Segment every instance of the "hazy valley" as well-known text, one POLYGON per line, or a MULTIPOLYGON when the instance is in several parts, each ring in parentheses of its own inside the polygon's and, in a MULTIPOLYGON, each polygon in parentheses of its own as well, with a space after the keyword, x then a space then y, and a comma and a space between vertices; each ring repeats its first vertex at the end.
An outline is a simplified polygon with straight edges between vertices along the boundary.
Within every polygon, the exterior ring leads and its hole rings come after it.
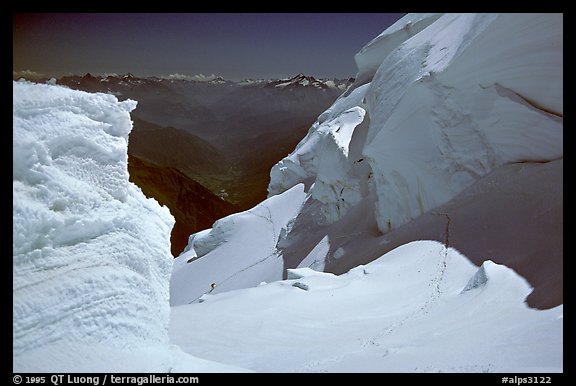
MULTIPOLYGON (((228 210, 205 210, 195 216, 182 216, 182 197, 192 190, 178 186, 167 186, 175 181, 146 178, 132 179, 148 194, 170 208, 177 221, 172 236, 172 253, 177 257, 188 242, 188 235, 210 227, 215 220, 227 214, 248 209, 266 198, 270 168, 291 151, 305 134, 318 115, 333 103, 353 80, 318 80, 300 74, 290 79, 272 80, 249 80, 234 82, 218 78, 206 81, 197 81, 185 79, 137 78, 132 75, 100 77, 87 74, 82 76, 66 76, 56 82, 78 90, 110 93, 122 100, 129 98, 138 101, 138 107, 132 114, 134 127, 130 135, 128 153, 160 167, 173 168, 183 173, 177 183, 188 186, 203 186, 213 194, 192 195, 185 200, 195 203, 194 208, 213 207, 215 195, 225 202, 220 206, 228 210), (179 197, 158 193, 165 190, 180 191, 179 197)), ((130 166, 133 172, 141 168, 141 162, 130 166)), ((193 208, 186 209, 193 213, 193 208)))

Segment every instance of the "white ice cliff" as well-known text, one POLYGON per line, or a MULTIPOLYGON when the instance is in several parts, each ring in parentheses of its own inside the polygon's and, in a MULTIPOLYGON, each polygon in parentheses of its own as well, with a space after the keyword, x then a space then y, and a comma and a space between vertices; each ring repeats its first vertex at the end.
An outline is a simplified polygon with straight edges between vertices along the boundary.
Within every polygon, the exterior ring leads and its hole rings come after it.
POLYGON ((121 371, 126 372, 223 371, 226 367, 189 356, 168 342, 169 302, 168 284, 172 265, 169 235, 174 221, 167 208, 144 196, 140 189, 128 181, 127 162, 127 139, 132 127, 129 112, 137 106, 135 101, 118 102, 112 95, 86 93, 55 86, 13 82, 13 372, 121 371))
MULTIPOLYGON (((236 248, 226 243, 229 234, 239 234, 250 226, 233 215, 219 221, 214 229, 192 236, 188 251, 178 258, 172 279, 172 304, 182 304, 197 299, 205 293, 246 287, 248 282, 257 283, 260 277, 247 278, 260 269, 257 263, 264 257, 274 255, 282 258, 266 260, 266 281, 285 277, 287 268, 308 265, 322 270, 331 259, 331 269, 353 255, 366 262, 379 256, 377 251, 361 256, 350 249, 338 248, 338 244, 368 235, 386 234, 457 198, 459 194, 501 167, 514 164, 558 160, 563 157, 563 14, 408 14, 366 45, 355 57, 359 70, 355 83, 320 116, 293 152, 275 165, 270 172, 269 200, 303 183, 306 195, 297 199, 293 219, 283 218, 281 226, 284 230, 273 244, 258 253, 245 253, 246 246, 236 248), (215 265, 219 274, 211 280, 193 272, 201 267, 204 272, 215 265), (210 253, 202 257, 205 241, 209 239, 210 253), (220 278, 226 278, 225 288, 217 285, 220 278), (211 291, 211 281, 218 287, 211 291), (175 288, 186 288, 185 293, 175 288)), ((259 236, 244 239, 243 244, 252 244, 259 236)))
POLYGON ((502 165, 517 162, 554 160, 562 157, 563 127, 562 83, 563 79, 563 16, 552 14, 449 14, 445 15, 407 15, 362 49, 355 57, 359 68, 358 81, 317 120, 293 153, 278 163, 272 170, 269 194, 274 195, 300 182, 314 182, 309 194, 323 203, 327 221, 332 222, 342 217, 349 206, 368 196, 365 191, 373 189, 376 200, 374 207, 380 232, 387 232, 448 201, 483 176, 502 165), (346 146, 330 147, 318 139, 327 131, 336 131, 347 126, 338 122, 348 116, 353 109, 365 111, 364 116, 353 121, 349 143, 356 150, 348 152, 346 146), (341 164, 330 163, 337 158, 341 164), (327 169, 325 163, 335 166, 327 169))

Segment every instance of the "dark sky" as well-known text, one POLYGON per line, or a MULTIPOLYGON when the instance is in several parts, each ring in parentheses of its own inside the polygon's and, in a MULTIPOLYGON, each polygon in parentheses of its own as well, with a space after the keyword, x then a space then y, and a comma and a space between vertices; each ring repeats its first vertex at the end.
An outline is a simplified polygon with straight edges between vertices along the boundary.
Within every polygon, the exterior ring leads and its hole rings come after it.
POLYGON ((29 70, 52 76, 59 76, 70 73, 81 74, 88 72, 95 74, 112 73, 124 74, 130 72, 139 76, 164 75, 176 73, 189 75, 214 73, 228 79, 237 80, 249 77, 260 78, 286 77, 301 72, 312 76, 346 78, 357 74, 353 56, 365 44, 405 14, 363 13, 313 13, 197 14, 20 14, 13 17, 13 71, 29 70))

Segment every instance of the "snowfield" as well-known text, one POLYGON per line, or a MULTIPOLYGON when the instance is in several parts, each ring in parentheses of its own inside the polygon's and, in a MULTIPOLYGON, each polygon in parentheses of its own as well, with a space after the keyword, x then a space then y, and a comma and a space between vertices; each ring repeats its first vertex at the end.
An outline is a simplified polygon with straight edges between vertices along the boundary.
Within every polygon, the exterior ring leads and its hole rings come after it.
POLYGON ((271 199, 288 209, 276 228, 246 213, 232 215, 216 223, 214 228, 191 236, 187 252, 177 258, 171 282, 172 312, 170 340, 193 355, 257 371, 326 372, 350 371, 453 372, 563 372, 562 240, 563 100, 563 14, 409 14, 367 44, 355 57, 359 71, 354 84, 329 108, 321 114, 294 151, 275 165, 270 173, 269 198, 260 205, 268 207, 271 199), (472 259, 460 254, 456 249, 470 251, 472 259), (269 243, 272 228, 280 230, 269 243))
POLYGON ((188 356, 168 341, 167 331, 170 312, 168 282, 172 264, 169 237, 174 221, 167 208, 159 206, 155 200, 147 199, 137 187, 128 181, 127 162, 127 138, 132 127, 129 112, 137 106, 135 101, 118 102, 115 96, 74 91, 62 87, 13 82, 13 372, 121 371, 125 372, 208 371, 225 371, 229 368, 188 356))
POLYGON ((305 268, 289 270, 288 280, 265 284, 258 287, 204 296, 204 302, 173 307, 170 331, 171 340, 193 355, 262 372, 562 372, 563 305, 543 312, 528 308, 523 301, 531 290, 525 280, 506 267, 487 261, 479 268, 455 250, 433 241, 417 241, 402 246, 366 265, 352 269, 349 273, 338 276, 305 268))
POLYGON ((119 102, 113 95, 88 93, 51 85, 13 82, 13 372, 563 372, 562 236, 563 106, 563 15, 550 14, 409 14, 374 39, 356 55, 359 72, 356 82, 316 121, 294 151, 272 168, 268 199, 249 210, 219 219, 211 228, 190 236, 187 250, 172 261, 169 238, 174 218, 127 179, 127 143, 135 101, 119 102), (534 293, 540 310, 526 304, 534 293))

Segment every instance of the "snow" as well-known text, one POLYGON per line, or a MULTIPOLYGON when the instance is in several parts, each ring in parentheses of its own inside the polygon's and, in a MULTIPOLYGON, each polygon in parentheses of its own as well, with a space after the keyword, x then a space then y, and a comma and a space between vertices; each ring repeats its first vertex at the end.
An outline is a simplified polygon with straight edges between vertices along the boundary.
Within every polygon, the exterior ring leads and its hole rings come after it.
POLYGON ((345 214, 348 207, 359 202, 361 198, 361 192, 360 179, 356 174, 360 173, 355 162, 361 157, 352 148, 352 138, 355 128, 364 121, 365 110, 360 107, 354 107, 343 112, 335 118, 324 122, 318 125, 317 129, 310 133, 307 140, 288 157, 275 166, 270 175, 276 176, 281 174, 283 183, 279 186, 270 185, 270 194, 282 190, 288 181, 301 180, 316 173, 314 187, 311 191, 311 196, 325 204, 324 211, 328 220, 332 222, 340 218, 345 214), (354 156, 354 161, 349 160, 354 156), (282 178, 289 175, 288 179, 282 178))
POLYGON ((355 56, 355 60, 358 68, 358 72, 356 79, 356 84, 363 84, 371 79, 385 58, 395 49, 405 41, 416 34, 421 31, 439 18, 442 14, 430 13, 425 13, 421 14, 415 13, 410 13, 405 16, 392 25, 362 48, 355 56))
POLYGON ((379 230, 384 233, 401 226, 451 199, 485 175, 504 165, 519 162, 543 162, 561 158, 563 154, 563 62, 562 15, 554 14, 414 14, 403 18, 363 48, 356 57, 360 69, 356 82, 312 126, 308 134, 289 155, 272 168, 269 194, 274 195, 298 183, 315 181, 309 193, 322 203, 326 221, 332 223, 340 219, 354 204, 375 193, 374 207, 379 230), (356 120, 347 134, 358 148, 353 157, 348 154, 346 146, 329 146, 319 139, 331 123, 348 114, 351 109, 362 109, 365 113, 362 120, 356 120), (361 169, 357 168, 360 158, 365 162, 361 169))
POLYGON ((211 230, 202 231, 191 236, 186 252, 182 253, 175 261, 170 286, 170 305, 186 304, 197 300, 205 293, 215 293, 258 285, 262 281, 282 280, 283 261, 277 252, 276 245, 291 220, 295 217, 306 197, 303 184, 299 184, 280 195, 271 197, 250 210, 228 216, 217 221, 211 230), (213 291, 211 287, 213 282, 216 286, 213 291))
POLYGON ((563 16, 559 14, 409 14, 370 42, 355 56, 359 69, 356 81, 320 116, 293 152, 271 168, 268 200, 278 200, 291 211, 274 226, 246 213, 225 219, 211 230, 191 236, 189 251, 177 260, 171 283, 172 310, 171 341, 193 355, 256 371, 321 372, 371 371, 416 372, 562 372, 562 333, 561 242, 561 178, 563 151, 563 16), (406 242, 434 238, 461 245, 473 254, 467 257, 434 241, 406 242), (532 309, 525 303, 534 293, 544 311, 532 309), (210 290, 210 284, 229 279, 234 283, 210 290), (267 238, 271 228, 281 230, 267 238), (314 270, 343 273, 339 276, 314 270), (193 319, 194 329, 185 327, 193 319))
POLYGON ((271 172, 271 182, 269 188, 269 195, 277 194, 295 182, 305 182, 307 178, 315 178, 314 186, 311 190, 311 196, 325 204, 323 208, 326 218, 332 222, 342 217, 346 212, 348 207, 359 202, 361 198, 362 173, 366 171, 358 168, 357 162, 361 157, 357 147, 352 141, 355 128, 364 122, 365 110, 361 107, 353 107, 341 112, 332 119, 328 118, 320 123, 322 116, 305 139, 298 146, 294 152, 274 166, 271 172))
MULTIPOLYGON (((402 225, 426 211, 446 202, 483 175, 506 163, 550 160, 563 157, 563 118, 538 109, 524 100, 529 96, 517 96, 529 89, 526 85, 522 90, 504 87, 517 73, 508 70, 511 64, 495 53, 514 48, 532 77, 523 80, 539 88, 548 71, 562 73, 562 53, 561 44, 562 24, 555 15, 528 16, 524 15, 445 15, 427 29, 428 34, 418 34, 385 59, 372 81, 367 100, 371 122, 364 151, 374 172, 378 200, 377 217, 380 229, 384 231, 388 222, 394 227, 402 225), (541 61, 531 61, 533 51, 538 51, 544 43, 556 48, 547 54, 555 65, 546 64, 543 72, 541 61), (487 56, 498 63, 480 77, 475 70, 479 59, 487 56), (529 34, 517 25, 543 25, 543 30, 531 29, 529 34), (451 74, 453 66, 457 72, 465 66, 469 78, 451 74), (490 31, 493 45, 484 44, 486 31, 490 31), (499 50, 492 50, 497 38, 499 50), (537 22, 544 18, 548 23, 537 22)), ((552 85, 556 96, 561 98, 563 86, 555 84, 554 75, 552 85)), ((540 99, 534 95, 534 103, 545 104, 549 98, 540 99)))
POLYGON ((508 268, 486 261, 480 270, 486 278, 483 285, 469 286, 469 282, 478 277, 478 268, 457 251, 432 241, 418 241, 401 246, 369 264, 352 269, 349 273, 337 276, 305 268, 288 270, 288 279, 251 288, 206 296, 205 302, 173 307, 170 329, 170 339, 191 354, 232 365, 265 372, 562 372, 563 305, 543 312, 528 308, 523 301, 531 289, 525 280, 508 268), (189 327, 192 319, 195 328, 189 327))
POLYGON ((128 181, 127 162, 127 138, 132 127, 129 112, 136 107, 136 102, 129 100, 120 103, 113 95, 84 93, 57 86, 13 82, 13 372, 127 371, 131 372, 202 371, 234 371, 229 367, 191 357, 169 343, 167 332, 170 312, 168 283, 172 265, 169 236, 174 220, 167 208, 159 206, 155 200, 147 199, 137 187, 128 181))
POLYGON ((477 265, 488 259, 510 267, 527 279, 535 288, 527 300, 531 306, 546 309, 563 303, 563 159, 544 163, 517 163, 504 166, 485 176, 448 202, 421 216, 406 225, 382 235, 373 232, 374 224, 366 221, 373 216, 371 202, 364 199, 364 207, 354 207, 347 216, 338 222, 327 227, 314 226, 307 213, 300 214, 302 221, 295 225, 282 250, 283 256, 290 256, 291 267, 296 265, 325 235, 329 236, 329 250, 324 261, 326 272, 343 273, 360 264, 364 264, 402 244, 415 240, 432 240, 445 241, 447 218, 440 213, 448 214, 451 220, 449 231, 450 245, 461 251, 477 265))
POLYGON ((213 74, 207 76, 203 74, 198 74, 193 76, 177 73, 167 75, 161 75, 158 79, 162 79, 174 81, 187 81, 208 82, 213 81, 221 78, 213 74))
POLYGON ((316 121, 294 151, 272 168, 268 199, 252 209, 223 218, 210 229, 191 235, 185 252, 172 263, 168 236, 174 221, 170 213, 128 181, 126 149, 134 101, 119 102, 113 95, 89 94, 56 86, 13 83, 13 371, 189 371, 388 372, 563 372, 563 305, 536 311, 525 304, 533 289, 519 273, 532 271, 540 288, 557 288, 557 250, 547 252, 543 239, 561 223, 561 203, 553 202, 563 166, 563 16, 559 14, 409 14, 366 45, 356 56, 359 70, 356 82, 316 121), (467 245, 482 244, 489 235, 496 250, 472 261, 456 250, 434 241, 412 241, 385 253, 381 250, 415 238, 434 222, 442 222, 442 237, 467 245), (523 220, 543 222, 528 233, 513 213, 523 220), (317 271, 346 267, 357 266, 343 275, 317 271), (444 232, 444 214, 450 210, 451 230, 444 232))
MULTIPOLYGON (((338 87, 334 81, 332 80, 328 80, 324 82, 325 85, 330 88, 338 88, 338 87)), ((341 85, 339 86, 343 86, 345 85, 341 85)))

